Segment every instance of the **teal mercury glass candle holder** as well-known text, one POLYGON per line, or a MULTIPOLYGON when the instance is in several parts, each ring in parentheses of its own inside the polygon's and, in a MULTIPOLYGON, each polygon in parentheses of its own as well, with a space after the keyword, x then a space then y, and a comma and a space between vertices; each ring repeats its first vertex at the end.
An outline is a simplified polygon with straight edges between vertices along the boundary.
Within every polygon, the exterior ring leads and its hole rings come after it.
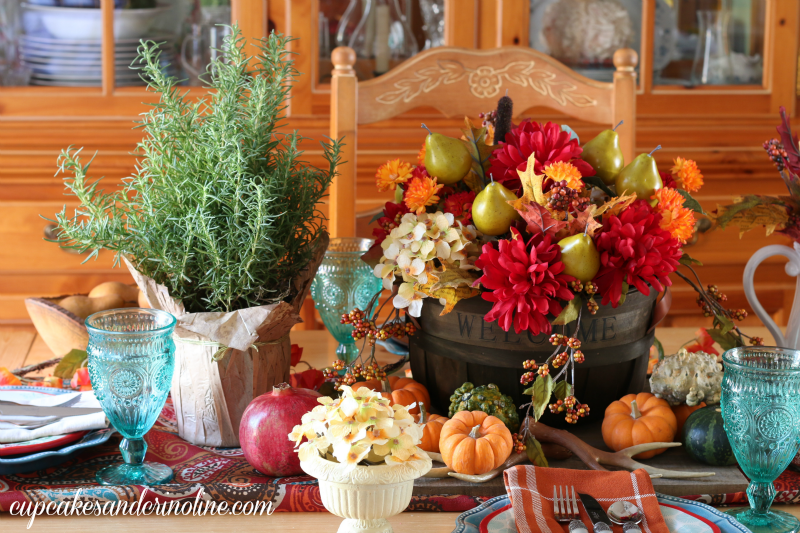
POLYGON ((350 363, 357 357, 359 349, 351 335, 353 329, 352 325, 341 324, 341 316, 356 307, 364 311, 371 298, 382 288, 382 280, 374 275, 372 268, 361 260, 361 256, 371 247, 373 241, 369 239, 355 238, 335 238, 331 240, 322 262, 312 283, 311 293, 317 309, 326 327, 339 343, 336 353, 338 358, 350 363))
POLYGON ((153 309, 124 308, 99 312, 88 317, 85 322, 89 334, 88 353, 88 368, 92 386, 106 416, 117 431, 124 437, 119 447, 125 463, 104 468, 96 473, 97 482, 104 485, 156 485, 170 481, 173 476, 172 470, 164 464, 144 461, 147 445, 143 438, 157 420, 170 390, 174 366, 175 345, 172 336, 177 320, 169 313, 153 309))
POLYGON ((776 494, 773 482, 787 467, 798 451, 800 430, 800 351, 770 347, 740 347, 726 351, 723 355, 724 375, 721 394, 721 406, 725 429, 740 467, 751 480, 747 491, 750 506, 726 511, 754 533, 794 533, 800 529, 800 521, 789 513, 769 509, 776 494))

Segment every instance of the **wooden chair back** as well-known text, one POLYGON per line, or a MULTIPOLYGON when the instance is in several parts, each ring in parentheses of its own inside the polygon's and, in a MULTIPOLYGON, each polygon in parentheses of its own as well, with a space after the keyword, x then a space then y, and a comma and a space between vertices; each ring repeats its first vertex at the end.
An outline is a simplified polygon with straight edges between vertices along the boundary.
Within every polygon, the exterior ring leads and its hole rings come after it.
POLYGON ((342 162, 330 190, 329 229, 333 237, 355 236, 356 210, 357 126, 387 119, 421 106, 434 107, 448 117, 463 115, 474 116, 492 106, 507 91, 513 102, 516 115, 537 106, 552 108, 571 116, 591 122, 614 125, 624 119, 625 125, 618 130, 622 152, 627 162, 634 158, 636 109, 635 102, 637 53, 631 49, 618 49, 613 58, 615 69, 613 83, 596 82, 575 72, 551 57, 536 50, 520 47, 505 47, 489 50, 476 50, 448 47, 438 47, 422 52, 385 74, 369 81, 358 82, 353 67, 357 56, 350 47, 338 47, 332 51, 333 72, 332 76, 330 134, 335 139, 345 137, 342 162))

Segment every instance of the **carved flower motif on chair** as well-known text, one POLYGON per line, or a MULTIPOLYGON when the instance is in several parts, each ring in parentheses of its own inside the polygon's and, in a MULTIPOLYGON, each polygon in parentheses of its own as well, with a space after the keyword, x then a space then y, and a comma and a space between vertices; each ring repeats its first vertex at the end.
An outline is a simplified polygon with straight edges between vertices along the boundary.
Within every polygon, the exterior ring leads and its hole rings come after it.
POLYGON ((469 74, 468 82, 472 93, 481 98, 490 98, 498 94, 503 83, 502 77, 491 66, 480 66, 469 74))
POLYGON ((532 89, 544 97, 552 100, 560 106, 591 107, 598 105, 598 101, 589 95, 578 92, 581 88, 569 77, 553 71, 551 66, 545 65, 545 68, 536 68, 536 60, 513 61, 498 69, 487 65, 481 65, 471 68, 456 60, 440 59, 435 64, 408 73, 410 77, 403 77, 394 82, 394 89, 378 96, 375 100, 384 104, 394 104, 401 101, 407 103, 424 93, 429 93, 442 85, 449 85, 461 82, 466 78, 467 85, 471 94, 480 99, 497 97, 503 84, 512 84, 532 89))

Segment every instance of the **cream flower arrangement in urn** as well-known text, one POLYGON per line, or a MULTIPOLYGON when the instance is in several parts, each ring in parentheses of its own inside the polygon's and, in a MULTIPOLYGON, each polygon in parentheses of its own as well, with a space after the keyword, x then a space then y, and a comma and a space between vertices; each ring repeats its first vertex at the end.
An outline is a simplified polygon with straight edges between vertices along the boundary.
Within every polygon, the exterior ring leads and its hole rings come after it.
POLYGON ((381 393, 362 387, 356 390, 344 385, 341 389, 342 395, 338 400, 327 397, 318 398, 320 405, 302 416, 301 424, 294 427, 288 438, 297 444, 300 461, 308 461, 316 457, 324 457, 342 464, 343 472, 353 470, 357 465, 400 464, 421 459, 425 454, 417 445, 422 441, 422 426, 417 424, 408 410, 414 406, 391 405, 388 399, 382 397, 381 393))

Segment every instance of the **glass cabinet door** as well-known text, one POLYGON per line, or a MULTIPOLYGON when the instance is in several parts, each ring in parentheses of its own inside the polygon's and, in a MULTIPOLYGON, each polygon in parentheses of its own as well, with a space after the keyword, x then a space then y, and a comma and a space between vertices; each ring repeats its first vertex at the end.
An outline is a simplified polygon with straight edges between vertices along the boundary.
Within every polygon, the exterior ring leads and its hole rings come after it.
POLYGON ((330 82, 332 67, 330 60, 331 51, 338 46, 348 46, 356 50, 357 58, 355 70, 359 80, 366 80, 384 73, 422 50, 442 45, 444 37, 444 0, 319 0, 317 37, 319 52, 317 84, 326 84, 330 82))
POLYGON ((762 85, 766 0, 659 0, 655 23, 655 40, 653 64, 653 85, 703 86, 736 85, 762 85))
MULTIPOLYGON (((100 87, 102 83, 103 18, 99 0, 29 0, 24 3, 17 0, 0 0, 0 85, 11 86, 29 85, 59 87, 100 87)), ((114 0, 114 87, 145 86, 138 71, 130 68, 142 40, 158 42, 161 53, 160 63, 165 73, 177 76, 189 85, 202 85, 200 78, 210 60, 220 54, 223 39, 230 29, 219 24, 231 24, 231 0, 114 0)))
POLYGON ((641 54, 642 0, 531 0, 529 32, 530 47, 548 54, 585 76, 599 81, 612 82, 614 69, 612 60, 614 52, 620 48, 631 47, 641 54))

